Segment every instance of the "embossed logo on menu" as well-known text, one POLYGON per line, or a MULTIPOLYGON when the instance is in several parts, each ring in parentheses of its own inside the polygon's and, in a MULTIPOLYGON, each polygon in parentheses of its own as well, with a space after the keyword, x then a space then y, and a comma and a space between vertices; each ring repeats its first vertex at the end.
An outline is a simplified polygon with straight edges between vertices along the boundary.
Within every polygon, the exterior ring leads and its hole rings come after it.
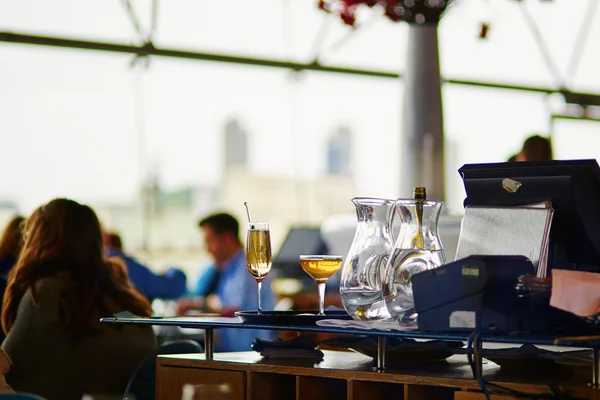
POLYGON ((478 277, 479 275, 479 270, 477 267, 473 267, 467 265, 462 267, 462 274, 463 276, 467 276, 478 277))
POLYGON ((502 183, 503 189, 510 193, 515 193, 522 185, 522 183, 518 181, 514 180, 510 178, 503 178, 502 183))

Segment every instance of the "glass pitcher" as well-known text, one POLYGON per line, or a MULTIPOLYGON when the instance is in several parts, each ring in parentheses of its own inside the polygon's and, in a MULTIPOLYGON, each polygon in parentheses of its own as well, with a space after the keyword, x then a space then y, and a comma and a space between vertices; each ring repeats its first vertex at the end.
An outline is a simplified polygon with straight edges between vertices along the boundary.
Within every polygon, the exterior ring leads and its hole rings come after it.
POLYGON ((370 320, 389 321, 393 320, 387 309, 382 293, 382 285, 385 274, 385 267, 393 247, 393 243, 390 225, 387 224, 389 216, 394 207, 394 200, 362 197, 351 199, 355 206, 358 220, 354 238, 342 268, 340 287, 341 302, 350 316, 357 320, 370 320))
POLYGON ((441 241, 437 233, 438 219, 443 206, 442 202, 427 200, 424 188, 416 188, 414 199, 397 199, 394 205, 394 209, 389 215, 389 225, 391 226, 396 215, 400 218, 400 230, 385 269, 386 273, 382 287, 383 295, 388 311, 393 318, 405 326, 415 326, 417 315, 414 309, 414 302, 411 279, 414 274, 426 270, 435 268, 445 264, 445 256, 441 241))

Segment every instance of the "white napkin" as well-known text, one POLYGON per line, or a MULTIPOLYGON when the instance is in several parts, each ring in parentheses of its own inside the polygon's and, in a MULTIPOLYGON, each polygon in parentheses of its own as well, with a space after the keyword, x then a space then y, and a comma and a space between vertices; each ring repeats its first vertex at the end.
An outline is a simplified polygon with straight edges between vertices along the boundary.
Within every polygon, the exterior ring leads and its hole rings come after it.
POLYGON ((408 327, 399 325, 397 322, 366 321, 347 320, 331 319, 323 319, 316 322, 317 326, 330 327, 343 327, 348 328, 367 329, 405 331, 410 331, 418 329, 414 326, 408 327))

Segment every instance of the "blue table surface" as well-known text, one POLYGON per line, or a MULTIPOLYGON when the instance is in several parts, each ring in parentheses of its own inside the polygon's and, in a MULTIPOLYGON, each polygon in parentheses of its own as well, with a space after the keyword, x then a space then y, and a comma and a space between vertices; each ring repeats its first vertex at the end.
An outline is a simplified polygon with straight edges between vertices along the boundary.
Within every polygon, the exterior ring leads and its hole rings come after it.
MULTIPOLYGON (((422 331, 417 330, 405 331, 384 330, 348 327, 338 327, 311 325, 291 325, 259 324, 242 323, 237 317, 228 318, 224 317, 191 316, 185 317, 152 317, 118 316, 114 317, 102 318, 101 322, 105 323, 126 324, 141 324, 159 326, 178 326, 182 328, 203 329, 233 328, 240 329, 255 329, 325 333, 376 336, 422 339, 453 340, 466 341, 471 333, 458 331, 452 332, 422 331)), ((587 348, 600 348, 600 336, 585 336, 529 335, 524 333, 507 335, 493 334, 483 334, 481 339, 489 342, 519 344, 548 345, 587 348)))

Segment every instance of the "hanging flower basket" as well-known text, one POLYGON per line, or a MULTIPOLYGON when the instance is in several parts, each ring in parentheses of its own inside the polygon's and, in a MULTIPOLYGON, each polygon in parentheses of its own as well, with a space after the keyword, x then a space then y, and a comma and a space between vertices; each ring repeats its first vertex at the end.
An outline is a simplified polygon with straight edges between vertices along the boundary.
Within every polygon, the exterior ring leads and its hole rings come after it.
POLYGON ((338 14, 344 23, 354 27, 356 23, 356 12, 359 7, 380 8, 384 15, 394 22, 404 21, 410 23, 422 24, 437 23, 446 9, 454 0, 318 0, 319 8, 327 12, 338 14))

